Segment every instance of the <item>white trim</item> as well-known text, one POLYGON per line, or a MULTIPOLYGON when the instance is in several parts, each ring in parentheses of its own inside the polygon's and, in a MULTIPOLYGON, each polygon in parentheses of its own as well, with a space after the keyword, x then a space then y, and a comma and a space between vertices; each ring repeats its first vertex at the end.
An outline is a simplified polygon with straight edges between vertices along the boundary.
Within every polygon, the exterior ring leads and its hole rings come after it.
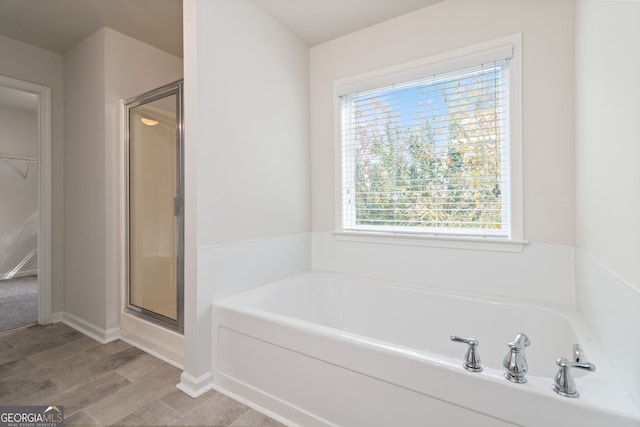
POLYGON ((38 241, 38 273, 39 295, 38 324, 47 324, 52 322, 51 305, 52 305, 51 288, 52 273, 51 258, 52 239, 51 234, 52 209, 51 204, 52 199, 51 150, 51 88, 44 86, 0 75, 0 85, 36 94, 38 98, 38 118, 39 160, 38 164, 39 172, 39 197, 38 202, 39 218, 38 241))
MULTIPOLYGON (((202 296, 208 301, 215 301, 277 279, 305 271, 310 268, 311 253, 311 234, 307 232, 302 232, 259 239, 228 243, 198 249, 198 283, 216 283, 216 287, 210 288, 207 296, 202 296)), ((184 350, 186 359, 188 350, 184 350)))
POLYGON ((573 305, 575 301, 574 289, 572 285, 573 271, 572 259, 573 247, 568 245, 528 243, 521 252, 446 249, 424 246, 413 246, 410 241, 399 244, 378 244, 368 241, 363 242, 339 240, 333 232, 313 232, 313 255, 312 270, 329 272, 389 281, 407 283, 433 288, 439 288, 446 292, 457 291, 475 294, 549 304, 573 305))
MULTIPOLYGON (((434 239, 425 233, 410 239, 425 239, 424 246, 447 247, 467 249, 478 249, 484 247, 488 250, 503 250, 510 246, 509 252, 522 251, 522 245, 527 243, 524 239, 523 176, 522 143, 522 32, 511 35, 433 56, 334 81, 334 219, 335 229, 342 232, 343 218, 342 163, 341 96, 350 93, 417 79, 427 75, 478 64, 483 61, 509 58, 510 142, 509 150, 510 180, 510 236, 500 245, 487 245, 487 238, 470 236, 452 239, 441 237, 434 239), (466 244, 461 246, 448 243, 433 244, 433 242, 449 242, 454 241, 468 240, 467 244, 478 240, 480 246, 471 248, 466 244), (507 240, 514 245, 503 246, 507 240), (519 250, 511 250, 520 246, 519 250)), ((359 233, 359 239, 364 239, 368 232, 359 233)))
POLYGON ((509 81, 510 103, 509 107, 510 117, 510 151, 509 155, 511 180, 510 185, 511 221, 511 238, 515 241, 524 240, 524 212, 523 159, 522 107, 523 102, 522 93, 522 63, 523 59, 522 48, 522 33, 518 33, 510 36, 514 45, 514 55, 511 60, 509 66, 509 81))
POLYGON ((212 389, 233 399, 253 409, 258 412, 283 424, 287 426, 294 427, 298 427, 299 425, 288 419, 248 399, 230 391, 227 389, 214 383, 212 385, 212 389))
POLYGON ((181 373, 181 382, 176 385, 177 388, 193 398, 197 398, 208 391, 212 389, 212 375, 211 371, 209 371, 197 378, 186 372, 181 373))
POLYGON ((158 325, 136 315, 122 311, 120 321, 121 339, 126 341, 135 346, 183 370, 184 350, 184 337, 180 333, 158 325))
POLYGON ((513 58, 514 54, 514 47, 520 34, 516 34, 440 54, 350 77, 341 79, 334 82, 334 95, 338 97, 344 95, 422 78, 435 74, 447 73, 452 70, 465 68, 497 60, 513 58))
POLYGON ((102 329, 90 324, 74 315, 64 312, 52 313, 52 323, 58 323, 62 322, 76 330, 103 344, 119 339, 179 369, 184 369, 183 365, 151 349, 128 337, 121 336, 119 328, 113 328, 106 332, 102 329))
POLYGON ((67 312, 62 312, 62 322, 74 329, 103 344, 108 343, 120 338, 120 329, 119 327, 106 330, 90 323, 83 319, 77 316, 67 312))
POLYGON ((59 323, 63 321, 64 313, 65 312, 55 312, 57 313, 53 313, 51 317, 51 323, 59 323))
POLYGON ((521 253, 529 241, 486 237, 464 237, 415 234, 408 234, 377 232, 343 231, 335 231, 333 234, 337 240, 366 243, 432 247, 439 248, 474 250, 521 253))
POLYGON ((122 335, 119 339, 157 358, 181 370, 185 369, 184 368, 183 364, 177 362, 147 347, 133 339, 123 336, 122 335))
POLYGON ((343 148, 342 139, 343 135, 342 128, 342 98, 337 94, 334 82, 334 94, 333 107, 334 119, 333 124, 334 130, 333 134, 334 148, 334 157, 333 161, 334 167, 334 229, 342 229, 344 211, 343 206, 344 197, 343 192, 343 177, 344 173, 342 161, 343 155, 343 148))
POLYGON ((300 236, 304 237, 310 233, 304 230, 304 232, 300 232, 284 234, 269 236, 263 238, 249 239, 237 241, 221 243, 219 244, 198 246, 198 250, 208 250, 229 247, 251 244, 261 244, 266 242, 283 240, 281 239, 286 238, 290 238, 294 236, 300 236))

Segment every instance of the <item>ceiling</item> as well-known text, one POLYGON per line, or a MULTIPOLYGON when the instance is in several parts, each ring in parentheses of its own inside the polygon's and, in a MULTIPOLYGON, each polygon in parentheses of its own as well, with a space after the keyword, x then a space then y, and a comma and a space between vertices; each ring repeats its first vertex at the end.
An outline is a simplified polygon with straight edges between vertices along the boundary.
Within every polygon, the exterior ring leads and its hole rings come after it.
MULTIPOLYGON (((36 46, 61 54, 65 53, 85 38, 104 26, 108 27, 179 57, 183 57, 182 24, 182 0, 0 0, 0 34, 36 46)), ((384 21, 431 5, 443 0, 251 0, 310 46, 316 45, 384 21)), ((35 105, 27 99, 29 94, 21 95, 0 90, 0 105, 33 110, 35 105)))
MULTIPOLYGON (((65 53, 82 40, 102 27, 106 26, 177 56, 182 57, 182 0, 0 0, 0 34, 61 54, 65 53)), ((321 43, 395 17, 430 5, 442 0, 251 0, 311 46, 321 43)))
POLYGON ((271 15, 310 46, 316 45, 390 19, 431 5, 442 0, 251 0, 256 4, 271 15))
POLYGON ((0 34, 61 54, 65 53, 82 40, 102 27, 106 26, 177 56, 182 57, 182 0, 0 0, 0 34))

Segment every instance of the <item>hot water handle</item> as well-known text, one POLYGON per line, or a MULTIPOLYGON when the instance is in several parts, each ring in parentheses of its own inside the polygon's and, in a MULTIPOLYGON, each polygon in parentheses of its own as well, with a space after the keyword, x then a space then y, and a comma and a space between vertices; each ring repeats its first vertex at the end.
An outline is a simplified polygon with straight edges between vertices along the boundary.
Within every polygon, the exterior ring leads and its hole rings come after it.
POLYGON ((556 393, 562 396, 567 397, 576 398, 580 396, 576 388, 575 383, 570 371, 570 368, 578 368, 594 372, 596 369, 595 365, 591 363, 580 363, 572 362, 565 358, 559 358, 556 362, 559 368, 557 373, 554 378, 554 382, 552 388, 556 393))

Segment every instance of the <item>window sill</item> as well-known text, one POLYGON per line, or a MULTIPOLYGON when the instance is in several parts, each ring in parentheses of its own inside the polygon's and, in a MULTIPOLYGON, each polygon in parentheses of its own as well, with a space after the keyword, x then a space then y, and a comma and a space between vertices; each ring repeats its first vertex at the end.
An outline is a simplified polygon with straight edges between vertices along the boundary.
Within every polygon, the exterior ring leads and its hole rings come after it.
POLYGON ((505 252, 520 253, 529 242, 524 240, 516 240, 500 238, 482 237, 422 235, 407 234, 388 232, 352 231, 336 231, 332 233, 338 241, 345 241, 367 243, 412 246, 418 246, 438 248, 471 250, 505 252))

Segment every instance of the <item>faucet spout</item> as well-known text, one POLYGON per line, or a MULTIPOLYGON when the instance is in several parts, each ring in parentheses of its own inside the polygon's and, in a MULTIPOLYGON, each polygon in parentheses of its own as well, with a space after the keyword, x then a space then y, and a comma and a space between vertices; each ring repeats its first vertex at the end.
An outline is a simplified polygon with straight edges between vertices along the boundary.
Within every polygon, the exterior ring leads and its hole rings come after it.
POLYGON ((522 333, 518 333, 515 338, 514 342, 509 345, 513 344, 517 346, 522 350, 526 347, 530 345, 530 340, 526 334, 522 333))

